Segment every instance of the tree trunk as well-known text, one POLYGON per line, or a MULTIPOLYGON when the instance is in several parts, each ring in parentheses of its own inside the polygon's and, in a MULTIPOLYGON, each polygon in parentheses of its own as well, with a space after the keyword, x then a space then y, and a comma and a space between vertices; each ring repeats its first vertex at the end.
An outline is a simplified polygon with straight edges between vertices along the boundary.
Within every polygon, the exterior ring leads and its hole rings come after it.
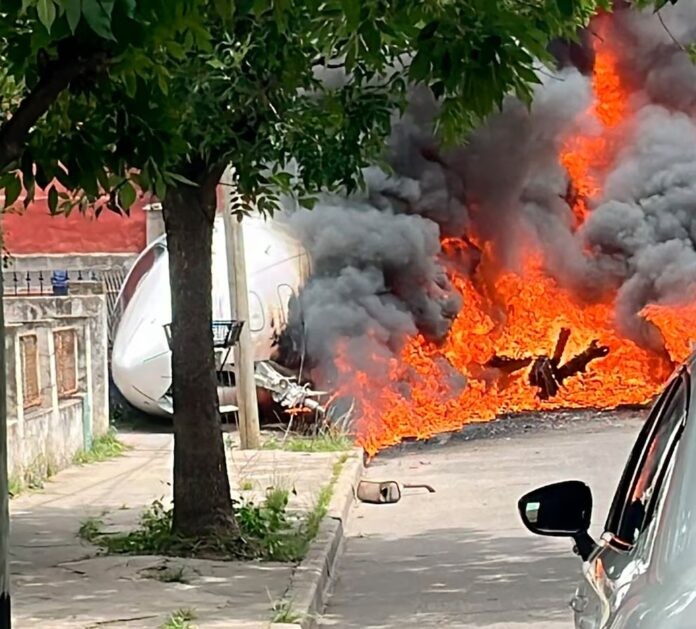
POLYGON ((169 191, 163 202, 163 208, 168 248, 172 306, 171 338, 175 444, 173 482, 174 504, 174 531, 188 537, 201 537, 216 531, 236 532, 218 404, 212 326, 212 237, 216 203, 214 183, 195 188, 184 186, 169 191))

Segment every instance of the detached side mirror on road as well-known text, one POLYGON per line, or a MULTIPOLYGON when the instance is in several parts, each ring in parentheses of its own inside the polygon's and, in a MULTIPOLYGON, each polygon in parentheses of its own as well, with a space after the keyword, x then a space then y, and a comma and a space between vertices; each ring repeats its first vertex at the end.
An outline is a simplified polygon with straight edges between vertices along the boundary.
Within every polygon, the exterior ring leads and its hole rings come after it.
POLYGON ((539 488, 520 498, 518 505, 521 518, 524 524, 531 532, 539 535, 559 537, 570 537, 576 541, 576 551, 585 561, 595 546, 588 533, 590 527, 593 503, 591 490, 586 484, 579 481, 566 481, 539 488))

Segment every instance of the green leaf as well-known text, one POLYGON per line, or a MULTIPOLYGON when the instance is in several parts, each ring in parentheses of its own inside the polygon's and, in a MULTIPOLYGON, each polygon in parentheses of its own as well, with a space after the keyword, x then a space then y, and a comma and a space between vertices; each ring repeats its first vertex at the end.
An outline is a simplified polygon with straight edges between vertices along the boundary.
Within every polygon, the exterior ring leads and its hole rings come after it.
POLYGON ((360 0, 342 0, 341 2, 346 19, 347 28, 351 31, 356 31, 360 23, 361 5, 360 0))
POLYGON ((168 172, 164 174, 172 180, 176 182, 181 183, 185 185, 194 187, 198 187, 198 184, 192 181, 184 176, 174 172, 168 172))
POLYGON ((372 22, 365 22, 361 28, 361 35, 367 49, 375 55, 378 55, 381 44, 381 34, 374 25, 372 22))
POLYGON ((158 177, 154 183, 154 190, 156 195, 159 199, 163 201, 166 195, 167 187, 166 183, 162 177, 158 177))
POLYGON ((271 8, 272 3, 268 0, 253 0, 253 11, 256 17, 260 17, 264 12, 271 8))
POLYGON ((70 30, 74 34, 81 18, 82 6, 82 0, 64 0, 64 5, 67 19, 70 30))
POLYGON ((14 173, 15 174, 10 174, 6 181, 3 179, 5 195, 5 203, 4 207, 6 208, 12 205, 18 198, 22 188, 21 182, 18 174, 14 173))
POLYGON ((56 7, 53 0, 38 0, 37 9, 39 20, 49 33, 56 17, 56 7))
POLYGON ((137 76, 132 72, 126 72, 123 74, 123 78, 125 85, 126 95, 131 98, 135 97, 137 90, 137 76))
POLYGON ((111 18, 115 0, 83 0, 82 12, 86 21, 90 27, 96 34, 105 39, 113 40, 115 39, 111 30, 111 18))
POLYGON ((318 201, 318 197, 306 196, 298 199, 298 201, 302 207, 311 210, 315 207, 318 201))
POLYGON ((556 0, 557 5, 561 14, 565 17, 572 17, 574 13, 575 9, 575 4, 574 0, 556 0))
POLYGON ((51 186, 49 190, 48 197, 48 201, 49 209, 51 214, 56 214, 59 198, 58 192, 55 186, 51 186))
POLYGON ((420 49, 413 59, 409 68, 409 75, 416 80, 421 80, 425 79, 430 71, 431 61, 424 49, 420 49))
POLYGON ((686 52, 693 63, 696 63, 696 44, 690 44, 687 48, 686 52))
POLYGON ((137 4, 136 0, 123 0, 123 4, 125 5, 125 10, 126 14, 129 18, 133 18, 135 14, 135 11, 137 4))
POLYGON ((119 189, 118 194, 119 204, 124 210, 128 210, 132 205, 135 201, 136 197, 136 190, 129 182, 125 182, 123 186, 119 189))
POLYGON ((418 41, 426 41, 432 39, 440 24, 440 20, 433 20, 424 27, 420 32, 418 36, 418 41))
POLYGON ((220 17, 225 21, 229 21, 234 17, 235 9, 235 4, 234 0, 214 0, 214 5, 217 12, 220 17))

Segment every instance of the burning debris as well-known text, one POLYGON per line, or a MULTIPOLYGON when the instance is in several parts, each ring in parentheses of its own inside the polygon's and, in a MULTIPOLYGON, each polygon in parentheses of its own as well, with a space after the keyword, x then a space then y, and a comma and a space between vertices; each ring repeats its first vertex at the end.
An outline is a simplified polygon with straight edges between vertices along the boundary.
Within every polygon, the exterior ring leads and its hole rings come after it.
POLYGON ((566 328, 561 328, 552 357, 544 354, 536 357, 511 358, 513 357, 495 355, 485 364, 485 368, 497 372, 496 382, 501 386, 503 378, 508 378, 517 372, 530 366, 528 378, 530 386, 538 388, 537 396, 541 401, 557 396, 565 380, 581 373, 585 373, 589 364, 594 360, 605 357, 609 352, 611 348, 599 344, 598 340, 593 340, 587 348, 564 363, 560 364, 572 331, 566 328))
POLYGON ((313 257, 314 275, 300 296, 283 347, 306 350, 307 365, 319 386, 356 400, 354 432, 369 454, 407 438, 424 438, 505 413, 554 408, 607 408, 650 401, 676 362, 690 352, 689 335, 696 322, 696 69, 682 48, 696 41, 696 4, 680 2, 661 11, 668 33, 655 15, 627 8, 597 18, 587 31, 583 50, 559 47, 563 67, 553 76, 544 74, 531 110, 512 98, 459 148, 440 151, 431 132, 436 106, 428 94, 416 92, 406 116, 395 125, 389 147, 394 176, 369 168, 364 199, 327 199, 312 212, 297 211, 288 219, 313 257))
POLYGON ((538 396, 541 400, 546 400, 557 395, 565 380, 580 373, 585 373, 588 365, 592 361, 606 356, 609 352, 609 347, 600 345, 597 340, 593 340, 587 348, 562 365, 561 360, 570 335, 570 330, 563 328, 560 332, 555 351, 552 357, 544 356, 537 357, 534 361, 530 370, 529 383, 539 389, 538 396))

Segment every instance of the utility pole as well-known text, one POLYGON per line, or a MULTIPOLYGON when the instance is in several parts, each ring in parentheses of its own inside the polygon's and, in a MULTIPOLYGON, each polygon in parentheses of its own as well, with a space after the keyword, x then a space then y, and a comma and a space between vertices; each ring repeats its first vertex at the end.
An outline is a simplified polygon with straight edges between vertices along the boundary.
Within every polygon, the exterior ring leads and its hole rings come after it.
POLYGON ((242 225, 232 213, 233 200, 236 193, 232 166, 228 167, 221 181, 223 193, 223 216, 225 231, 230 308, 232 319, 244 322, 239 339, 235 347, 234 363, 241 449, 258 449, 260 445, 260 433, 258 407, 254 369, 254 358, 250 330, 250 317, 245 254, 242 225))
MULTIPOLYGON (((4 293, 2 269, 0 267, 0 629, 11 629, 11 609, 9 567, 9 494, 7 464, 7 426, 5 340, 4 309, 4 293)), ((0 243, 2 238, 0 233, 0 243)))

